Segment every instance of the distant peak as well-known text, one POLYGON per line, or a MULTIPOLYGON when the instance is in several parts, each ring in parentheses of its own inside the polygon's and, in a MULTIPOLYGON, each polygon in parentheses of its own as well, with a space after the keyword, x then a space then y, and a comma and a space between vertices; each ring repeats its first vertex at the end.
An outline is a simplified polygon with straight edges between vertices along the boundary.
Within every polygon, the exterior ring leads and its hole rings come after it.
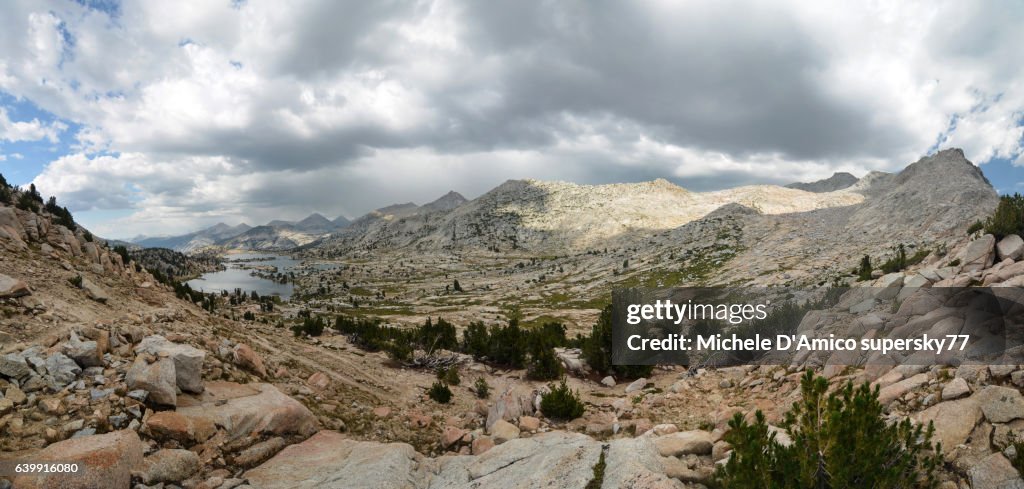
POLYGON ((423 208, 431 210, 449 210, 468 202, 466 198, 460 194, 454 191, 450 191, 434 201, 424 205, 423 208))
POLYGON ((788 188, 810 192, 821 193, 831 192, 848 188, 856 184, 860 180, 852 174, 845 172, 836 172, 828 178, 808 183, 802 182, 791 183, 784 187, 788 188))

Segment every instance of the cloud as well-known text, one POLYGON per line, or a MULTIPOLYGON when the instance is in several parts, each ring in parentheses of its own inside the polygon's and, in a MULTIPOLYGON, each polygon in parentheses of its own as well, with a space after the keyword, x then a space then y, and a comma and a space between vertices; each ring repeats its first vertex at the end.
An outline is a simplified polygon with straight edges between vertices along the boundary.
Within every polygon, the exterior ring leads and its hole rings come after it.
POLYGON ((44 123, 35 118, 30 121, 12 121, 9 116, 6 108, 0 106, 0 142, 36 141, 45 139, 52 143, 57 143, 59 139, 59 134, 67 129, 67 125, 59 121, 54 121, 50 123, 44 123))
MULTIPOLYGON (((937 147, 960 146, 979 164, 997 158, 1024 163, 1024 55, 1016 46, 1024 45, 1024 6, 957 2, 852 3, 839 6, 794 1, 697 3, 389 1, 371 3, 306 0, 288 4, 254 0, 237 5, 230 2, 126 2, 114 9, 93 9, 73 2, 7 2, 0 6, 6 25, 0 36, 0 90, 77 125, 71 152, 52 161, 34 183, 77 209, 133 209, 118 228, 158 228, 160 212, 182 226, 224 218, 300 217, 311 210, 352 216, 395 201, 426 201, 452 188, 473 196, 506 179, 526 177, 596 183, 668 177, 696 191, 740 184, 816 179, 838 171, 896 170, 937 147)), ((49 125, 50 133, 59 138, 63 128, 49 125)))

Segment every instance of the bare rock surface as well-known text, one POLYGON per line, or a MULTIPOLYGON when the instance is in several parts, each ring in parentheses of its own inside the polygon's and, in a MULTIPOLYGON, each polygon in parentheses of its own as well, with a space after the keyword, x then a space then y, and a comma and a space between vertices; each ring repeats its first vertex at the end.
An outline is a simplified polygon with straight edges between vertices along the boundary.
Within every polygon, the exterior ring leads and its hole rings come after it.
POLYGON ((195 396, 183 396, 182 402, 177 411, 181 415, 196 422, 210 422, 226 430, 229 439, 235 439, 253 433, 284 435, 309 436, 317 430, 317 420, 307 408, 294 399, 284 394, 271 384, 239 384, 227 382, 209 382, 202 394, 195 396))
POLYGON ((266 489, 316 488, 361 489, 392 488, 416 488, 427 487, 420 482, 426 475, 421 468, 422 457, 410 445, 397 443, 389 444, 354 441, 337 432, 323 431, 301 443, 289 446, 260 466, 245 473, 245 478, 255 487, 266 489))
POLYGON ((16 488, 35 488, 58 487, 72 489, 89 489, 102 487, 119 488, 129 488, 132 472, 142 469, 143 463, 143 444, 137 434, 129 429, 105 434, 79 437, 52 444, 32 456, 33 461, 74 462, 80 463, 83 468, 83 474, 53 474, 42 476, 25 476, 14 479, 13 483, 16 488))

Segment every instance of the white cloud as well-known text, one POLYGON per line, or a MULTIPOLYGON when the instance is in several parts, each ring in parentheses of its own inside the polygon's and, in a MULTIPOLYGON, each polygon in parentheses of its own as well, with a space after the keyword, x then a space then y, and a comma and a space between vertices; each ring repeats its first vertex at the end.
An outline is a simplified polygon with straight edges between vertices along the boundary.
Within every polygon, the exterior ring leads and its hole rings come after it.
POLYGON ((0 142, 36 141, 45 139, 52 143, 57 143, 59 140, 59 134, 67 129, 67 125, 59 121, 54 121, 50 123, 43 123, 37 119, 33 119, 29 121, 12 121, 9 116, 6 108, 0 106, 0 142))
MULTIPOLYGON (((975 163, 1003 157, 1023 165, 1024 69, 1024 6, 950 1, 830 4, 799 2, 481 4, 454 0, 373 2, 301 1, 293 4, 253 0, 236 9, 228 2, 125 2, 116 19, 69 1, 0 3, 6 27, 0 33, 0 89, 80 125, 72 153, 52 162, 34 183, 78 209, 134 209, 118 227, 182 226, 219 217, 295 217, 311 210, 357 214, 388 202, 430 198, 453 188, 473 195, 509 177, 558 178, 591 183, 671 176, 696 189, 743 183, 821 178, 837 171, 895 170, 937 146, 960 146, 975 163)), ((0 113, 0 138, 58 138, 63 127, 32 121, 12 122, 0 113)))

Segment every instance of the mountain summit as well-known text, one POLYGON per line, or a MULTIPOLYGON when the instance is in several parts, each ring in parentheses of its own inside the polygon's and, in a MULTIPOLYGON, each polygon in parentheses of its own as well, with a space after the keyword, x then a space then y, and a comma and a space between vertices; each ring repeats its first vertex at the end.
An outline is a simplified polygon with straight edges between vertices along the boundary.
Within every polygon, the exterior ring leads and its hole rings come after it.
POLYGON ((842 172, 836 172, 831 177, 813 182, 808 183, 798 182, 786 185, 787 188, 795 189, 818 193, 829 192, 845 189, 857 183, 859 179, 850 173, 842 172))

